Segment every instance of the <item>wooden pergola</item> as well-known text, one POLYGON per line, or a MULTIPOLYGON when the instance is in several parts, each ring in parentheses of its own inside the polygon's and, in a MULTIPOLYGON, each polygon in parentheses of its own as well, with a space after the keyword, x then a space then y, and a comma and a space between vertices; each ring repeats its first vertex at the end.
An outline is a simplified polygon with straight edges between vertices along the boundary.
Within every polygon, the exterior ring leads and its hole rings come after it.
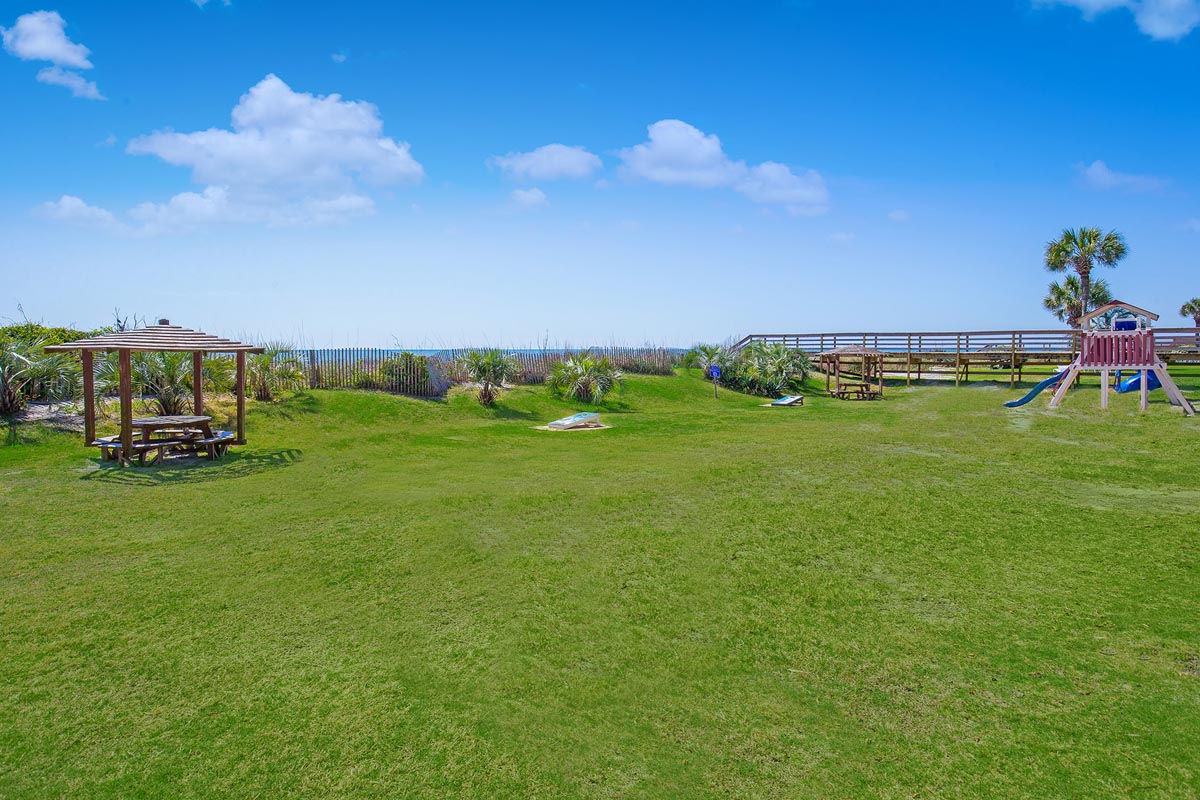
POLYGON ((826 390, 830 395, 843 399, 853 397, 859 399, 874 399, 883 397, 883 351, 859 345, 850 345, 819 353, 820 367, 826 376, 826 390), (843 381, 843 371, 855 376, 859 379, 852 381, 843 381))
POLYGON ((79 351, 82 365, 85 427, 85 441, 89 446, 96 442, 96 421, 93 354, 97 352, 117 352, 119 361, 120 437, 122 452, 127 457, 133 451, 133 398, 131 354, 135 352, 191 352, 193 357, 193 408, 196 415, 203 415, 202 360, 205 353, 234 353, 236 358, 236 374, 235 385, 237 412, 235 444, 245 444, 245 407, 246 353, 264 353, 264 348, 173 325, 167 319, 159 319, 158 324, 130 330, 114 332, 44 348, 49 352, 79 351))

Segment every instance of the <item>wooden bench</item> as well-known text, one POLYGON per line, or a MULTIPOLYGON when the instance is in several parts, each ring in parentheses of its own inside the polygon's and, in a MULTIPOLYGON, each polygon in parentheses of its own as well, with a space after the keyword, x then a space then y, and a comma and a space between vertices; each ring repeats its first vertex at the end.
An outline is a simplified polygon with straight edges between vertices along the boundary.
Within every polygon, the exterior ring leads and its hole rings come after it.
POLYGON ((195 445, 198 448, 203 447, 211 459, 215 459, 223 455, 227 452, 229 445, 234 443, 236 437, 234 433, 230 431, 215 431, 211 437, 200 439, 191 440, 191 444, 195 445))
MULTIPOLYGON (((131 449, 130 461, 134 457, 138 458, 139 464, 145 465, 147 453, 155 453, 155 463, 163 462, 168 448, 182 447, 193 443, 185 440, 156 440, 149 442, 134 442, 131 449)), ((97 440, 95 444, 101 448, 102 457, 109 461, 120 458, 123 447, 118 437, 105 437, 97 440)))

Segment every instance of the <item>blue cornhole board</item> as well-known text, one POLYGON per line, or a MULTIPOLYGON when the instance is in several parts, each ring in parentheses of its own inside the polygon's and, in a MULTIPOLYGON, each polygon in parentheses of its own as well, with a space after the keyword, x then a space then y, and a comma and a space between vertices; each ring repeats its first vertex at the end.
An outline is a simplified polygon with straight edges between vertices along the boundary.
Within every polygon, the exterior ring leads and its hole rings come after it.
POLYGON ((547 427, 552 430, 568 430, 581 427, 592 427, 600 425, 600 417, 599 413, 593 412, 580 412, 573 415, 556 420, 548 424, 547 427))
POLYGON ((775 400, 770 403, 771 406, 792 406, 803 405, 804 396, 800 395, 788 395, 775 400))

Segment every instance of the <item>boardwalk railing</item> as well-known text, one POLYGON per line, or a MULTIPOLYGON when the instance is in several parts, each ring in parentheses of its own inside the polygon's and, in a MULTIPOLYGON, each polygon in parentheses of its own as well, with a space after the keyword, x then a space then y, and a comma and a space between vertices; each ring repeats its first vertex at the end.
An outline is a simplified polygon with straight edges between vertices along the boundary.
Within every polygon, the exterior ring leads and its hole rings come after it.
MULTIPOLYGON (((753 341, 781 343, 790 348, 815 353, 847 346, 858 345, 877 349, 889 354, 939 355, 972 354, 995 355, 1014 354, 1019 358, 1047 358, 1071 356, 1078 351, 1079 333, 1071 329, 968 331, 960 332, 878 332, 749 334, 732 346, 738 351, 753 341)), ((1200 350, 1200 331, 1195 328, 1155 328, 1157 351, 1167 353, 1190 353, 1200 350)))
MULTIPOLYGON (((745 336, 731 347, 736 352, 756 341, 776 343, 812 354, 849 346, 863 346, 883 352, 884 369, 892 373, 904 373, 906 380, 921 379, 923 373, 953 370, 955 383, 969 378, 972 367, 1007 371, 1010 384, 1020 379, 1026 365, 1066 365, 1076 357, 1079 347, 1079 332, 1071 329, 940 332, 875 332, 752 334, 745 336)), ((1166 363, 1200 364, 1200 328, 1154 328, 1155 352, 1166 363)))
MULTIPOLYGON (((452 349, 420 354, 398 350, 367 348, 298 350, 293 353, 304 365, 306 381, 309 388, 355 388, 390 392, 419 397, 443 396, 452 384, 466 380, 458 365, 459 358, 473 348, 452 349)), ((599 347, 586 349, 593 355, 609 357, 622 372, 640 374, 669 374, 682 358, 683 351, 666 348, 599 347)), ((543 383, 552 365, 583 350, 508 350, 521 367, 519 383, 543 383)))

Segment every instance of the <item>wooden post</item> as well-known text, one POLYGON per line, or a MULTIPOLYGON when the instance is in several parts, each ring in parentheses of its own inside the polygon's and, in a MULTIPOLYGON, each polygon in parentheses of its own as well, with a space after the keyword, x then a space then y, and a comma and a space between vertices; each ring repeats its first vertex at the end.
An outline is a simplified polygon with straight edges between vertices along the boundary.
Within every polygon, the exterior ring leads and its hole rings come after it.
POLYGON ((246 355, 245 351, 239 350, 236 355, 236 401, 237 405, 236 428, 236 442, 240 445, 245 445, 245 401, 246 355))
POLYGON ((131 353, 129 349, 120 349, 118 353, 119 361, 119 384, 120 418, 121 423, 120 432, 121 450, 120 459, 122 463, 132 463, 133 432, 132 425, 132 394, 131 353))
POLYGON ((202 359, 203 353, 198 351, 192 354, 193 360, 193 374, 192 378, 193 386, 193 414, 198 416, 203 415, 202 359))
POLYGON ((907 340, 906 378, 906 387, 910 387, 911 385, 912 350, 912 335, 908 333, 907 340))
POLYGON ((1148 388, 1147 384, 1148 380, 1148 373, 1146 369, 1142 369, 1140 372, 1140 409, 1143 411, 1147 410, 1148 406, 1148 388))
POLYGON ((956 335, 956 348, 955 371, 955 387, 959 386, 961 374, 961 335, 956 335))
POLYGON ((1013 331, 1011 343, 1010 370, 1010 388, 1014 386, 1015 382, 1015 378, 1017 343, 1017 337, 1015 332, 1013 331))
POLYGON ((1100 373, 1101 377, 1101 409, 1107 409, 1108 407, 1109 384, 1110 376, 1109 370, 1103 368, 1100 373))
POLYGON ((88 349, 83 349, 80 353, 82 366, 84 417, 84 432, 85 444, 90 446, 96 439, 96 423, 93 352, 88 349))

